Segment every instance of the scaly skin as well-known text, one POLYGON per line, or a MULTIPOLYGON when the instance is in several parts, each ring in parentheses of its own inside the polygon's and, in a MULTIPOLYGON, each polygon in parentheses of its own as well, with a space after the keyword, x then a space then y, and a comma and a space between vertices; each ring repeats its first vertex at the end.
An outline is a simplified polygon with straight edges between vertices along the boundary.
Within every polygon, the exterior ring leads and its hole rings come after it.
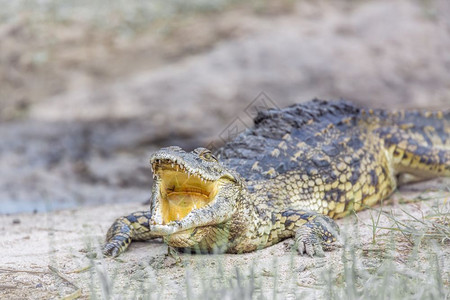
POLYGON ((286 238, 295 237, 298 253, 312 255, 323 255, 323 250, 332 249, 338 238, 338 228, 332 218, 341 218, 353 211, 358 211, 371 206, 388 197, 395 189, 397 174, 408 173, 425 178, 450 175, 450 112, 391 112, 361 109, 343 101, 330 102, 314 100, 308 103, 295 105, 279 110, 270 110, 259 113, 254 121, 255 126, 228 143, 216 153, 217 158, 206 149, 200 148, 188 153, 177 147, 164 148, 152 155, 151 162, 155 176, 150 212, 139 212, 117 219, 108 232, 107 241, 103 249, 105 254, 115 256, 124 251, 133 240, 143 240, 161 236, 169 246, 210 252, 217 251, 232 253, 247 252, 272 245, 286 238), (177 183, 181 177, 186 182, 191 178, 204 179, 197 186, 217 187, 209 198, 201 197, 204 201, 201 207, 193 207, 186 215, 180 210, 173 210, 170 205, 181 199, 195 199, 184 194, 186 185, 177 183), (189 173, 194 177, 179 176, 189 173), (167 196, 175 202, 169 202, 167 196))

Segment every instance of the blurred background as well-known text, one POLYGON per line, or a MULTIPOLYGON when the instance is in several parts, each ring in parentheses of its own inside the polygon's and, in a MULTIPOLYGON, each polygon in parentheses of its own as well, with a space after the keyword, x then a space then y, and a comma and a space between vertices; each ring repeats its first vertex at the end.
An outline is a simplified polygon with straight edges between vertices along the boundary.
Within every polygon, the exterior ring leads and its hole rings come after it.
POLYGON ((152 180, 148 160, 151 153, 162 146, 178 145, 188 150, 200 146, 215 146, 250 125, 253 112, 264 107, 282 107, 314 98, 331 99, 343 98, 365 106, 390 109, 405 108, 450 109, 450 0, 327 0, 315 1, 161 0, 144 1, 132 0, 113 1, 101 0, 0 0, 0 214, 51 210, 102 203, 144 201, 149 198, 152 180))

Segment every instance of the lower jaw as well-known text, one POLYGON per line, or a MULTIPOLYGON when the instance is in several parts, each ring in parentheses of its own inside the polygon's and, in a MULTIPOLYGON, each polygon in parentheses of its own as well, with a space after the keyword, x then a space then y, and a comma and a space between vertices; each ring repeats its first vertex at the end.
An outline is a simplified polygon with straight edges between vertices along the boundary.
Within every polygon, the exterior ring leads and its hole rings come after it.
POLYGON ((194 232, 195 228, 185 230, 176 232, 172 234, 164 235, 163 238, 165 243, 172 247, 181 248, 189 248, 194 247, 199 244, 200 241, 201 243, 202 238, 198 239, 199 238, 195 236, 194 232))
POLYGON ((173 236, 181 234, 186 233, 190 230, 194 229, 193 228, 187 229, 181 229, 175 224, 171 225, 163 224, 165 223, 161 224, 156 224, 150 225, 150 229, 153 235, 158 236, 164 237, 167 236, 173 236))
POLYGON ((207 205, 211 202, 211 199, 205 196, 201 195, 197 195, 182 193, 176 193, 174 192, 161 200, 162 218, 164 224, 167 224, 173 221, 180 221, 184 218, 193 210, 201 208, 207 205))
POLYGON ((209 226, 204 227, 198 227, 175 233, 176 234, 168 235, 163 237, 165 243, 172 247, 186 249, 184 251, 198 253, 196 252, 205 253, 222 253, 227 251, 228 242, 220 242, 218 241, 214 230, 209 226))

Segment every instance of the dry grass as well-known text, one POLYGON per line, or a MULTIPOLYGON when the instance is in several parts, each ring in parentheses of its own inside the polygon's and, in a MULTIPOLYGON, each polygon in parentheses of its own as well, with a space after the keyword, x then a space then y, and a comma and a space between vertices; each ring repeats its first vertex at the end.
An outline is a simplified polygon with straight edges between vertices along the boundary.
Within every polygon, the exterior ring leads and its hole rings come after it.
POLYGON ((179 285, 185 288, 168 293, 173 296, 190 299, 301 299, 309 298, 330 299, 448 299, 450 295, 449 290, 449 276, 445 253, 441 251, 442 247, 448 247, 450 205, 446 200, 428 200, 432 209, 420 217, 401 209, 402 215, 397 212, 385 212, 386 208, 373 209, 374 216, 372 224, 356 219, 356 226, 346 226, 342 227, 345 244, 336 261, 330 257, 322 261, 318 258, 307 258, 316 267, 323 267, 315 281, 309 284, 300 283, 296 278, 310 267, 298 267, 297 254, 291 250, 283 255, 288 256, 287 271, 275 255, 270 261, 253 261, 247 264, 228 266, 224 255, 209 255, 183 254, 174 259, 167 255, 159 266, 144 261, 138 264, 131 277, 139 282, 139 289, 122 290, 121 283, 116 281, 117 274, 123 272, 120 268, 121 260, 117 260, 116 272, 110 273, 106 271, 103 259, 91 260, 91 294, 92 298, 107 299, 120 295, 126 298, 157 299, 167 295, 167 288, 174 288, 158 277, 158 268, 167 272, 175 265, 184 270, 184 275, 178 279, 179 285), (363 239, 360 232, 365 227, 374 232, 372 241, 363 239), (168 259, 173 261, 167 264, 168 259))

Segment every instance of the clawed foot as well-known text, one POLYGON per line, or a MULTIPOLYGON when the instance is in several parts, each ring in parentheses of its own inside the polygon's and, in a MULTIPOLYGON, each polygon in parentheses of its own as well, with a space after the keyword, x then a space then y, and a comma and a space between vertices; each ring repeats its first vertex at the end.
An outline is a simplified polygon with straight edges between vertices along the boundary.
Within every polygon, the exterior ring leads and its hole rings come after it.
POLYGON ((329 251, 341 246, 341 243, 339 237, 339 228, 333 220, 326 216, 318 215, 298 229, 295 238, 295 243, 298 253, 301 255, 305 254, 309 256, 317 256, 321 257, 325 256, 324 250, 329 251))
POLYGON ((103 255, 112 257, 116 257, 126 250, 130 244, 132 240, 129 233, 130 231, 128 226, 123 226, 118 229, 114 227, 111 227, 107 235, 106 243, 103 245, 102 250, 103 255))
POLYGON ((109 229, 106 236, 106 243, 102 246, 102 251, 105 256, 116 257, 126 250, 132 241, 133 240, 146 240, 154 237, 151 232, 149 227, 150 213, 146 211, 138 211, 140 212, 135 212, 127 216, 121 217, 116 220, 109 229))
POLYGON ((121 249, 121 244, 119 241, 113 240, 114 241, 107 242, 104 246, 103 244, 102 251, 103 255, 112 257, 116 257, 122 252, 121 249))

